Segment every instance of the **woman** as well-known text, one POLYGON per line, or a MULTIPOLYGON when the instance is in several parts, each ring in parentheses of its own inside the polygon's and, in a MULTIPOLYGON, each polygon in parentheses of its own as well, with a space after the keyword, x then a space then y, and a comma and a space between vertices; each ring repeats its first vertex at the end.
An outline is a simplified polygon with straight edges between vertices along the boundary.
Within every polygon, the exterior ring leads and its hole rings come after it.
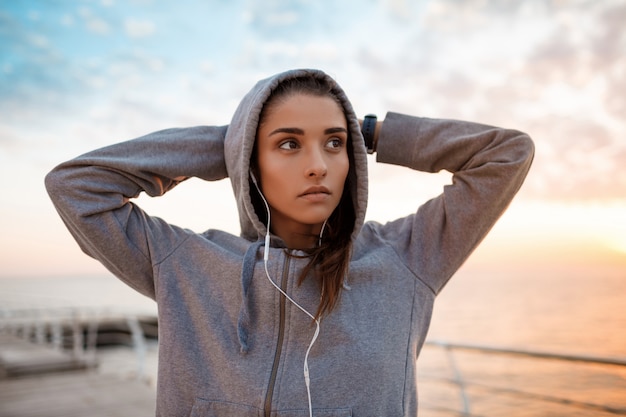
POLYGON ((521 186, 533 158, 533 142, 523 133, 468 122, 426 119, 391 113, 380 123, 367 116, 362 127, 342 89, 328 76, 317 70, 292 70, 261 81, 244 97, 229 126, 166 130, 91 152, 58 166, 46 178, 47 187, 59 213, 83 250, 136 290, 157 301, 159 314, 159 364, 157 416, 412 416, 417 415, 416 360, 427 333, 435 296, 488 232, 521 186), (128 200, 143 192, 158 197, 190 176, 212 181, 230 177, 240 216, 241 236, 211 229, 200 235, 150 216, 128 200), (376 152, 377 160, 431 173, 446 169, 454 174, 453 184, 437 197, 421 205, 415 213, 386 224, 364 221, 367 199, 367 152, 376 152))

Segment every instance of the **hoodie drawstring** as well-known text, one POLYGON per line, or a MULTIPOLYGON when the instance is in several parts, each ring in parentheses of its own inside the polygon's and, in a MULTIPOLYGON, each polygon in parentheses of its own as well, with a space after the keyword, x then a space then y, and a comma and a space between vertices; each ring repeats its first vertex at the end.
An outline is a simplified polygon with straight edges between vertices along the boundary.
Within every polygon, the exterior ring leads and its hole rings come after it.
POLYGON ((241 275, 242 294, 242 298, 238 320, 238 335, 240 346, 240 350, 243 354, 247 353, 249 349, 248 338, 248 331, 251 319, 250 314, 248 291, 250 287, 254 273, 254 269, 256 261, 256 255, 259 248, 265 243, 261 240, 260 240, 250 245, 245 254, 243 259, 241 275))

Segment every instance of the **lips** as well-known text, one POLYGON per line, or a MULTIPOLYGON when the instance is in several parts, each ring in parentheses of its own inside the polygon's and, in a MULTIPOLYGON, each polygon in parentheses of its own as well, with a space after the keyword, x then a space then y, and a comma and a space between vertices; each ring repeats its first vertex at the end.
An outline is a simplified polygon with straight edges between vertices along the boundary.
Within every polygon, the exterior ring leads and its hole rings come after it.
POLYGON ((308 188, 305 191, 299 195, 302 197, 306 196, 321 195, 329 195, 331 194, 329 189, 323 186, 313 186, 308 188))

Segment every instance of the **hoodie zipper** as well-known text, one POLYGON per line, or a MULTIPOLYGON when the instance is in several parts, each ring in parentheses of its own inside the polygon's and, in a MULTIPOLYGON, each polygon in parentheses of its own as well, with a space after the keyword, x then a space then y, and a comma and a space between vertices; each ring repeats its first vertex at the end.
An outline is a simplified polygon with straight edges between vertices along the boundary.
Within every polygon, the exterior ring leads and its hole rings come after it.
MULTIPOLYGON (((281 354, 284 340, 285 329, 286 298, 283 294, 279 294, 280 298, 279 305, 279 330, 274 359, 266 396, 264 406, 264 417, 270 417, 272 401, 281 354)), ((284 262, 282 276, 280 284, 280 288, 285 292, 288 279, 290 257, 288 253, 284 262)))

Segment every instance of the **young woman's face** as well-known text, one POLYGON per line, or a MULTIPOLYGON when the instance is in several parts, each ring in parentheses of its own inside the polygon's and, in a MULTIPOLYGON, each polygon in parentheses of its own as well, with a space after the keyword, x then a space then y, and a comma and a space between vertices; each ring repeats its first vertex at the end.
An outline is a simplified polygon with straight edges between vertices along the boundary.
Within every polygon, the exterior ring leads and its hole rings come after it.
POLYGON ((259 128, 257 136, 257 162, 260 185, 270 207, 272 231, 287 242, 290 235, 318 234, 322 224, 329 217, 340 202, 349 168, 347 149, 348 134, 346 118, 340 105, 331 98, 302 94, 294 94, 274 104, 267 113, 259 128))

